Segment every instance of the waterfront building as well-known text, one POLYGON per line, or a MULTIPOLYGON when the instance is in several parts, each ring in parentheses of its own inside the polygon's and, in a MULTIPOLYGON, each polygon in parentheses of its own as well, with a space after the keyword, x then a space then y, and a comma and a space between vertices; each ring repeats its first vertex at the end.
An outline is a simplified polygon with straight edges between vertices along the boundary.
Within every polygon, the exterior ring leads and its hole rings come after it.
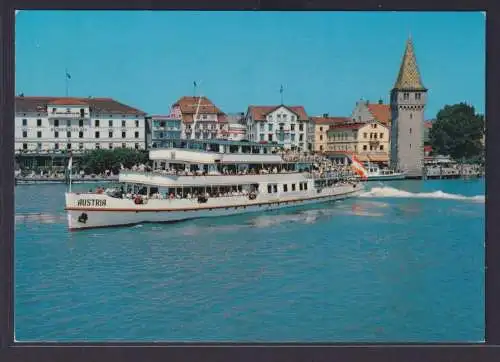
POLYGON ((246 125, 244 124, 245 112, 239 112, 237 113, 231 113, 227 114, 226 119, 228 123, 227 139, 234 141, 241 141, 246 139, 246 125))
POLYGON ((229 125, 227 121, 225 113, 220 110, 212 101, 205 97, 200 97, 184 96, 172 105, 172 112, 180 115, 182 122, 181 138, 186 139, 222 139, 226 137, 229 130, 229 125))
POLYGON ((148 130, 147 135, 148 141, 147 146, 153 148, 161 148, 172 147, 172 141, 181 138, 182 130, 182 122, 180 114, 172 112, 170 115, 155 115, 147 117, 147 122, 146 122, 148 130))
POLYGON ((357 102, 356 101, 356 105, 352 113, 351 118, 352 122, 357 123, 365 123, 370 122, 374 120, 379 122, 390 128, 391 120, 391 114, 390 105, 383 103, 383 100, 380 100, 376 103, 371 103, 367 100, 361 100, 357 102))
POLYGON ((327 114, 323 114, 323 116, 311 116, 311 123, 313 126, 313 132, 311 132, 313 136, 313 150, 316 152, 324 152, 328 150, 328 131, 330 126, 349 123, 350 118, 346 117, 331 117, 327 114))
POLYGON ((145 112, 110 98, 38 97, 18 96, 15 101, 15 152, 22 167, 50 167, 64 164, 65 155, 69 150, 76 156, 87 150, 100 149, 111 149, 119 147, 137 149, 146 149, 145 122, 145 112))
POLYGON ((368 162, 386 165, 389 163, 389 157, 390 131, 388 127, 380 122, 374 120, 367 122, 359 122, 355 123, 351 122, 338 124, 330 126, 328 132, 328 145, 327 152, 334 153, 345 152, 352 153, 362 162, 368 162))
POLYGON ((255 106, 253 105, 248 107, 245 117, 245 121, 248 140, 255 142, 265 142, 278 144, 281 148, 285 149, 306 151, 312 150, 311 135, 310 137, 311 127, 310 120, 303 106, 288 106, 284 105, 274 106, 255 106))
POLYGON ((390 95, 391 103, 392 124, 391 127, 391 167, 400 170, 406 171, 408 176, 418 178, 422 177, 424 162, 424 130, 424 111, 427 100, 427 90, 423 85, 416 58, 412 39, 410 37, 407 42, 400 69, 398 76, 390 95))

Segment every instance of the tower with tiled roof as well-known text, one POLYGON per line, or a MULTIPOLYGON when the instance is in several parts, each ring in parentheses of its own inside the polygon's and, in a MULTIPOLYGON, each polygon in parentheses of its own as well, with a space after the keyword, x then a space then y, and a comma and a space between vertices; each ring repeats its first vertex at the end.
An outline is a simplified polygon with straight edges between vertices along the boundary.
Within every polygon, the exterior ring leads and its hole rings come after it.
POLYGON ((408 176, 417 178, 422 176, 424 155, 423 129, 424 125, 424 111, 427 99, 427 90, 424 86, 422 81, 417 62, 412 39, 410 37, 407 41, 405 50, 397 79, 391 93, 391 116, 392 120, 391 129, 391 167, 406 171, 408 176))

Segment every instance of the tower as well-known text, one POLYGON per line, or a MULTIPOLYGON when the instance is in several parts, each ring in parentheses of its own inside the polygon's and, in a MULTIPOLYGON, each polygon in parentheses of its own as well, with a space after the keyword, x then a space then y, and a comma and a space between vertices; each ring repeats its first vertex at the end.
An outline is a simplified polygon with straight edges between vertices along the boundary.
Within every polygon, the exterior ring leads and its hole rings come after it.
POLYGON ((424 156, 423 145, 424 111, 427 99, 427 90, 423 85, 419 71, 414 50, 413 42, 410 36, 406 43, 406 47, 397 79, 390 95, 391 111, 391 152, 390 159, 392 168, 402 170, 407 172, 407 176, 417 178, 422 177, 424 156))

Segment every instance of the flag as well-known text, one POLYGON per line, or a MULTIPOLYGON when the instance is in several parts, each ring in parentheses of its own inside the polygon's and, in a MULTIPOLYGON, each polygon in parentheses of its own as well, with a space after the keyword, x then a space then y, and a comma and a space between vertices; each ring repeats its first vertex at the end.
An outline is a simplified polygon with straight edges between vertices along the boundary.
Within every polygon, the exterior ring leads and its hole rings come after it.
POLYGON ((198 82, 194 81, 193 82, 194 87, 197 87, 197 83, 198 82))
POLYGON ((69 71, 66 71, 66 77, 67 79, 71 79, 71 75, 67 72, 69 71))
POLYGON ((281 85, 280 90, 281 95, 283 92, 283 85, 281 85))
POLYGON ((72 157, 70 157, 68 164, 68 170, 71 171, 72 169, 72 157))

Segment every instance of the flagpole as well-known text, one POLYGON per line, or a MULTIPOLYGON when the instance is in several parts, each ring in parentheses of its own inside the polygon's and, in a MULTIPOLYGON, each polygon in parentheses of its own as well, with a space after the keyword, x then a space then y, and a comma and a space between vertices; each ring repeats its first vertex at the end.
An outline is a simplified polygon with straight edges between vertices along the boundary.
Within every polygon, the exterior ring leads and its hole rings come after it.
POLYGON ((281 101, 281 105, 282 105, 284 104, 283 99, 283 86, 282 84, 280 89, 281 101))
POLYGON ((193 91, 194 97, 196 97, 196 93, 197 85, 196 81, 193 81, 193 91))
POLYGON ((69 95, 69 83, 68 74, 69 74, 67 69, 66 67, 65 73, 65 77, 66 93, 66 97, 70 96, 69 95))

